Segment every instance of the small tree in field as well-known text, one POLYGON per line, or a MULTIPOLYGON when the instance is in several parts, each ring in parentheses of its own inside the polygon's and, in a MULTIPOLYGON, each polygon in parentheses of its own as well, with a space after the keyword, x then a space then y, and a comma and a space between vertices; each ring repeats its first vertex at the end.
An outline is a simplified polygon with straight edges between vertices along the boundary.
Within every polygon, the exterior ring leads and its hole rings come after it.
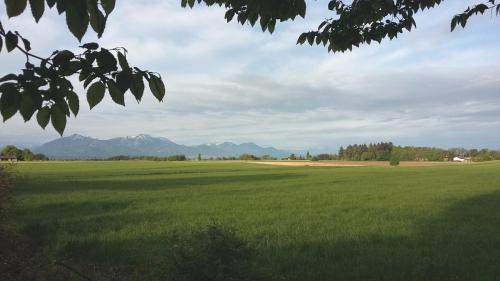
POLYGON ((391 154, 390 161, 390 165, 393 166, 398 166, 400 163, 400 159, 399 155, 397 155, 393 154, 392 156, 391 154))
POLYGON ((32 151, 28 149, 24 149, 23 151, 22 149, 22 159, 25 161, 31 161, 35 160, 35 156, 32 152, 32 151))

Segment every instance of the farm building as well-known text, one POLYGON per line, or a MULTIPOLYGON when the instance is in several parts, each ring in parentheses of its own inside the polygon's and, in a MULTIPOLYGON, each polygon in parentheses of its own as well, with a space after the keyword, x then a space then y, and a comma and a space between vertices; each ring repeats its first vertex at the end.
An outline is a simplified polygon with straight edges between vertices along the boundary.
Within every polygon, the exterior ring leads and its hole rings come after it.
POLYGON ((459 157, 454 157, 453 160, 455 162, 465 162, 469 163, 473 161, 472 160, 470 157, 463 157, 465 158, 459 157))
POLYGON ((17 161, 17 158, 14 156, 4 155, 0 155, 0 161, 17 161))

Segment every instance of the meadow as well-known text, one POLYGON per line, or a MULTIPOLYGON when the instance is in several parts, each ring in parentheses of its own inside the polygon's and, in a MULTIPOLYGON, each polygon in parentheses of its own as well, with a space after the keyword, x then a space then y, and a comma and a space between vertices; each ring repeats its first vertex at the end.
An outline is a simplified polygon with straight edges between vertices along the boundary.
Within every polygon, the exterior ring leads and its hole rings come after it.
POLYGON ((163 280, 164 273, 159 262, 169 247, 168 235, 173 232, 183 234, 201 228, 213 222, 229 227, 251 247, 254 267, 268 280, 317 281, 348 280, 500 280, 500 162, 428 167, 294 167, 259 165, 239 162, 211 162, 84 161, 68 162, 17 163, 18 179, 14 193, 13 214, 15 229, 38 243, 51 258, 69 260, 77 266, 96 265, 122 269, 129 280, 163 280))

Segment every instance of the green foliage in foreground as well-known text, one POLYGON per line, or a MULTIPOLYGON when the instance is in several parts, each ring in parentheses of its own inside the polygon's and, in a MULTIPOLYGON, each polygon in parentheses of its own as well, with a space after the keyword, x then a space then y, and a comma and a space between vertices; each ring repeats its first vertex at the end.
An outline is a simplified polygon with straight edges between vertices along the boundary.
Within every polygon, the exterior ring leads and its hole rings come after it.
POLYGON ((252 250, 255 267, 271 280, 494 280, 500 276, 500 216, 500 162, 433 167, 400 167, 396 169, 381 167, 324 168, 320 167, 276 167, 230 162, 168 162, 124 161, 118 162, 61 162, 19 163, 17 167, 21 176, 15 192, 16 206, 14 219, 20 232, 34 239, 54 258, 68 260, 80 268, 96 266, 108 277, 120 270, 130 280, 166 280, 165 266, 160 262, 172 246, 172 233, 188 235, 203 228, 212 221, 235 230, 237 236, 252 250))

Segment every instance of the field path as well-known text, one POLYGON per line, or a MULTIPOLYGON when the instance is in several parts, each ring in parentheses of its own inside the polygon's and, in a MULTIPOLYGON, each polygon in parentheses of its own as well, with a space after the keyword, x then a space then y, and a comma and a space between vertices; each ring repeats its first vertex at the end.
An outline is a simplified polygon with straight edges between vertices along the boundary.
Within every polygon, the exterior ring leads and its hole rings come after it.
MULTIPOLYGON (((388 167, 390 166, 389 162, 385 161, 335 161, 323 162, 319 161, 315 162, 309 161, 249 161, 248 163, 265 165, 282 166, 289 166, 302 167, 306 166, 317 167, 388 167)), ((444 162, 418 161, 404 161, 400 162, 400 166, 409 167, 425 167, 434 166, 457 165, 465 165, 464 163, 444 162)))

